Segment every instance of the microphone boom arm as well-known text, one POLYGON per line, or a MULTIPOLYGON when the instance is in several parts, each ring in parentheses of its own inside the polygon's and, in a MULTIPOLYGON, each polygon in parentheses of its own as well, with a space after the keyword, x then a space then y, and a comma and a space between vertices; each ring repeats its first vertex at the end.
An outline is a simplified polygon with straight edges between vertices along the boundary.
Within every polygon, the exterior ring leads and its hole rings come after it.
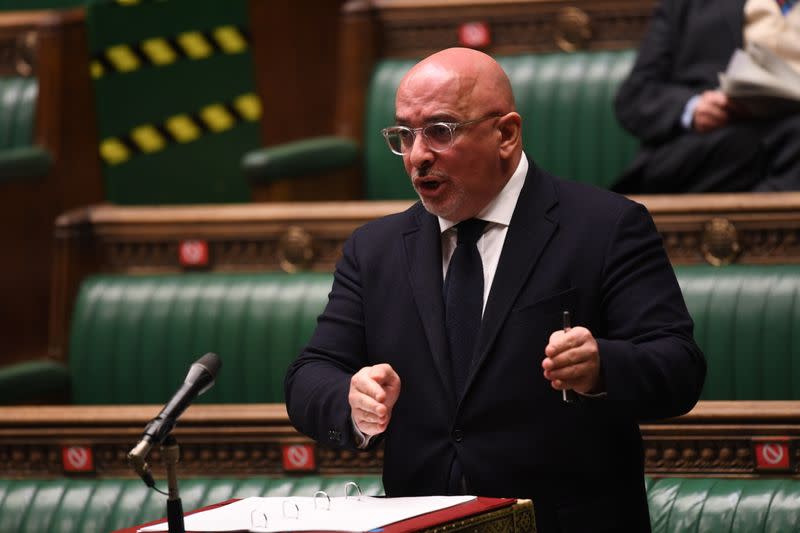
POLYGON ((216 376, 222 364, 219 358, 216 354, 209 352, 192 364, 182 385, 157 416, 148 423, 139 442, 129 452, 127 458, 129 464, 142 479, 148 487, 154 488, 155 484, 150 467, 145 459, 154 445, 163 443, 174 428, 177 420, 196 397, 206 391, 214 384, 216 376))

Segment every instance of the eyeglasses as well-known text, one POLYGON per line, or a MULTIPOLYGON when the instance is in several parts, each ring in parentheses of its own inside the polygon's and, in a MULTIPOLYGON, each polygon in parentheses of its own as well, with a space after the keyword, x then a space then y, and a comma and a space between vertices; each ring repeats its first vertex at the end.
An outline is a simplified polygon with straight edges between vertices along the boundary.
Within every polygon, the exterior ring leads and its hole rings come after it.
POLYGON ((417 128, 411 128, 404 126, 394 126, 382 129, 381 132, 385 139, 387 144, 392 152, 398 155, 403 155, 411 151, 414 144, 417 133, 421 132, 428 147, 435 152, 443 152, 447 150, 453 145, 455 132, 458 128, 486 120, 503 116, 499 113, 494 113, 478 118, 462 122, 436 122, 417 128))

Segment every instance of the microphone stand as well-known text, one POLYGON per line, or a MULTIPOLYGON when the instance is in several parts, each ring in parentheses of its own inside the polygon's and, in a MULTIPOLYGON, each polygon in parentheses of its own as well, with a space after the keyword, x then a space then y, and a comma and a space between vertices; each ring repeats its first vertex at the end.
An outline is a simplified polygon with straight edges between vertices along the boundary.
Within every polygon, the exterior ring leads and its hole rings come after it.
POLYGON ((168 491, 167 507, 168 533, 185 533, 184 518, 181 500, 179 494, 177 474, 177 464, 179 460, 179 447, 175 438, 170 434, 165 439, 160 449, 167 475, 168 491))

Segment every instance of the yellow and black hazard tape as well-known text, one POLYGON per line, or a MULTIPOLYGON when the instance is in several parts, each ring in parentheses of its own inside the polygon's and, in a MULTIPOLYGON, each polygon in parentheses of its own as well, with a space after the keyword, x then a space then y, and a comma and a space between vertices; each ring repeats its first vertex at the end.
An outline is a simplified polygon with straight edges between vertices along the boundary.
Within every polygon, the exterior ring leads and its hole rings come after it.
POLYGON ((170 65, 181 59, 197 60, 207 58, 215 54, 240 54, 249 48, 249 34, 243 27, 232 25, 222 25, 206 31, 192 30, 183 32, 174 36, 149 38, 136 43, 114 45, 94 55, 90 62, 91 78, 98 79, 111 73, 129 73, 145 67, 161 67, 170 65))
POLYGON ((254 122, 260 119, 262 112, 261 102, 255 93, 246 93, 235 98, 229 102, 208 104, 195 113, 183 113, 174 115, 166 119, 163 123, 138 125, 125 135, 107 138, 100 142, 100 156, 106 164, 111 166, 123 163, 138 155, 161 152, 173 144, 184 144, 192 142, 207 134, 221 133, 231 129, 241 122, 254 122))

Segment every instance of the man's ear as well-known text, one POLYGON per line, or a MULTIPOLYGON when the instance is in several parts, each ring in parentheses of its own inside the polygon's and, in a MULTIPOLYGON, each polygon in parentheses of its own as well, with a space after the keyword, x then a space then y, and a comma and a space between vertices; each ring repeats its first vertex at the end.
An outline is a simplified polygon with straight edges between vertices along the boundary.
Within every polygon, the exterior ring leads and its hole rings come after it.
POLYGON ((519 114, 515 112, 511 112, 499 118, 497 126, 500 133, 500 138, 499 149, 500 157, 506 159, 511 157, 521 142, 521 118, 519 114))

